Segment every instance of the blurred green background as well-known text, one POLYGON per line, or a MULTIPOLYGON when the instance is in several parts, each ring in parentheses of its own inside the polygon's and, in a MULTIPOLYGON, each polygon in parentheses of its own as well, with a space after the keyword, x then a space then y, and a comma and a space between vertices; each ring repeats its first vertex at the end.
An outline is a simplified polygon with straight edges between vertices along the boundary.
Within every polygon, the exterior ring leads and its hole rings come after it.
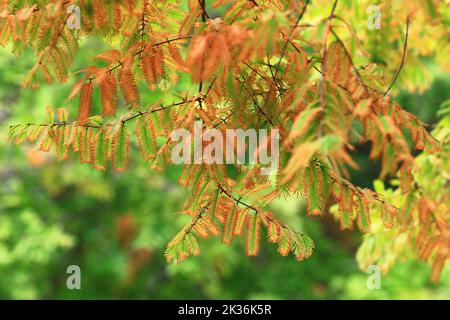
MULTIPOLYGON (((76 102, 66 102, 72 83, 64 84, 43 85, 39 90, 21 89, 21 80, 36 58, 28 51, 18 58, 7 49, 0 49, 0 182, 0 299, 116 299, 120 298, 153 299, 410 299, 436 298, 448 299, 450 295, 450 271, 448 267, 443 272, 440 283, 434 285, 428 281, 431 267, 419 261, 401 261, 386 275, 381 277, 381 290, 368 290, 366 283, 368 274, 358 269, 355 257, 362 235, 357 231, 342 232, 331 216, 306 218, 303 201, 296 199, 277 202, 271 207, 285 222, 303 230, 316 241, 316 249, 312 257, 303 262, 297 262, 291 257, 281 257, 273 246, 263 240, 259 257, 245 257, 245 245, 240 238, 230 247, 221 245, 219 239, 201 240, 201 256, 190 258, 180 265, 167 265, 164 256, 165 246, 186 222, 186 217, 177 214, 187 194, 176 182, 180 168, 171 167, 162 173, 152 172, 141 159, 137 148, 133 148, 129 170, 123 173, 93 171, 88 165, 83 165, 74 157, 59 163, 51 153, 35 153, 31 145, 14 146, 5 144, 8 125, 43 120, 45 105, 68 107, 73 115, 76 111, 76 102), (81 290, 69 290, 66 286, 66 268, 73 263, 81 268, 81 290)), ((449 77, 430 61, 429 65, 433 75, 429 88, 423 93, 400 92, 396 99, 409 110, 431 125, 437 121, 436 113, 441 103, 449 99, 450 83, 449 77)), ((379 164, 367 161, 369 146, 361 146, 355 156, 361 169, 352 173, 354 182, 359 185, 371 187, 379 172, 379 164)), ((102 44, 91 39, 84 43, 77 57, 73 71, 91 63, 91 57, 102 50, 102 44)), ((157 100, 164 92, 157 92, 141 96, 144 101, 157 100)), ((180 90, 189 83, 187 79, 180 82, 180 90)))

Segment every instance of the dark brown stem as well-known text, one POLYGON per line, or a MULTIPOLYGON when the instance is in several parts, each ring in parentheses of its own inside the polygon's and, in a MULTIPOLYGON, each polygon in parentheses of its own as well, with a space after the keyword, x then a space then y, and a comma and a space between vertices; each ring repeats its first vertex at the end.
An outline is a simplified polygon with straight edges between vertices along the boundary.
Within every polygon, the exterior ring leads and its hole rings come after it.
POLYGON ((209 16, 206 10, 206 1, 204 0, 199 0, 199 4, 201 8, 202 12, 202 22, 206 22, 207 19, 209 19, 209 16))
MULTIPOLYGON (((170 43, 176 41, 192 38, 191 34, 186 36, 180 36, 175 38, 169 39, 153 44, 153 47, 157 47, 157 46, 170 43)), ((111 67, 106 71, 110 73, 112 72, 116 69, 122 66, 123 66, 123 61, 119 60, 117 64, 111 67)), ((142 47, 142 48, 132 54, 132 56, 136 56, 141 54, 145 49, 145 47, 142 47)), ((93 76, 91 75, 88 79, 92 82, 98 76, 93 76)))
POLYGON ((204 206, 197 215, 194 220, 189 226, 186 231, 185 231, 181 240, 182 242, 186 237, 190 232, 191 232, 194 227, 198 222, 203 215, 207 208, 208 204, 204 206))
MULTIPOLYGON (((255 214, 264 214, 254 207, 244 202, 239 198, 239 199, 233 196, 230 192, 225 189, 224 189, 219 183, 218 188, 222 194, 223 193, 232 200, 236 202, 237 205, 241 205, 249 209, 254 211, 255 214)), ((267 215, 264 215, 264 218, 280 226, 281 228, 286 229, 295 233, 299 235, 299 236, 303 236, 304 234, 300 232, 298 232, 292 229, 285 225, 281 224, 277 221, 271 217, 267 215)))
POLYGON ((403 52, 402 56, 401 63, 398 70, 393 79, 390 85, 384 93, 383 96, 386 96, 393 86, 397 80, 398 77, 403 67, 405 61, 408 43, 409 31, 409 18, 408 16, 406 23, 405 42, 404 40, 403 52))
MULTIPOLYGON (((162 105, 158 108, 146 111, 140 111, 126 118, 121 120, 122 123, 125 123, 134 119, 145 115, 150 114, 170 108, 182 105, 191 102, 198 101, 199 97, 194 99, 185 100, 165 106, 162 105)), ((33 126, 41 126, 45 127, 50 126, 62 126, 71 125, 78 122, 54 122, 56 123, 44 124, 39 124, 29 123, 26 125, 33 126)), ((102 128, 106 126, 111 126, 115 124, 94 125, 87 123, 84 124, 77 124, 78 127, 95 128, 102 128)), ((19 124, 17 125, 11 125, 10 128, 12 129, 23 124, 19 124)))
POLYGON ((334 35, 336 39, 340 44, 344 50, 345 53, 350 62, 351 65, 361 85, 363 86, 366 93, 367 95, 368 93, 368 88, 367 86, 362 79, 358 69, 357 68, 354 63, 352 57, 350 53, 347 49, 344 43, 340 38, 331 27, 331 31, 333 35, 334 35))
POLYGON ((337 6, 338 0, 335 0, 330 14, 327 19, 324 41, 322 55, 322 59, 321 70, 322 78, 320 84, 320 97, 321 105, 322 109, 325 109, 325 70, 327 58, 327 40, 328 32, 330 31, 331 27, 331 23, 337 6))
POLYGON ((293 34, 296 28, 298 27, 299 23, 304 15, 309 4, 310 0, 307 0, 306 4, 303 6, 302 10, 297 18, 297 19, 294 26, 291 29, 287 39, 282 49, 279 60, 276 66, 275 75, 276 76, 277 76, 279 69, 281 61, 283 58, 285 54, 287 47, 287 46, 290 42, 293 34))
MULTIPOLYGON (((204 0, 199 0, 199 4, 201 8, 202 12, 202 16, 201 19, 204 24, 209 17, 206 11, 206 1, 204 0)), ((200 95, 203 89, 203 81, 200 81, 199 83, 198 90, 198 94, 200 95)), ((203 77, 204 60, 205 54, 204 52, 202 58, 201 70, 201 74, 203 77)), ((200 100, 198 100, 200 109, 202 109, 202 101, 200 100)))

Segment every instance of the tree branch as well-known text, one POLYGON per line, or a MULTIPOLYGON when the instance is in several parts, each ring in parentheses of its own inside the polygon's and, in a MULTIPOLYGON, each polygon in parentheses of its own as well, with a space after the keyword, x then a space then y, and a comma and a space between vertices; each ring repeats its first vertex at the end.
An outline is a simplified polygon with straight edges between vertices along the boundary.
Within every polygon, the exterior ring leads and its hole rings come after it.
MULTIPOLYGON (((253 206, 248 204, 233 196, 230 192, 225 189, 219 184, 218 186, 219 190, 232 200, 235 201, 237 205, 241 205, 249 209, 253 210, 255 214, 264 214, 264 213, 260 211, 253 206)), ((264 215, 265 218, 270 221, 277 224, 278 225, 282 228, 286 229, 295 233, 299 235, 300 236, 304 236, 304 234, 295 230, 292 229, 285 225, 281 224, 277 221, 271 217, 267 215, 264 215)))

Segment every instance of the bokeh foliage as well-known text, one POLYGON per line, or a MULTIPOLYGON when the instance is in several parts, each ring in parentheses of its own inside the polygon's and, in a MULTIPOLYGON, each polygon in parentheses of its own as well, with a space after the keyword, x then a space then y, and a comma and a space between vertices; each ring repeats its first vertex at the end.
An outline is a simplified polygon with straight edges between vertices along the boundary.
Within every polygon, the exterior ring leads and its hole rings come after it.
MULTIPOLYGON (((273 210, 291 224, 307 231, 319 243, 313 257, 299 264, 295 260, 278 256, 275 248, 263 242, 259 257, 242 256, 245 244, 239 240, 231 247, 219 245, 213 241, 203 241, 201 256, 192 258, 179 265, 168 265, 163 256, 165 245, 185 222, 185 217, 176 215, 186 195, 176 182, 180 169, 175 166, 162 173, 156 173, 150 170, 140 161, 138 148, 132 148, 132 167, 125 173, 93 171, 88 165, 81 165, 75 158, 60 163, 49 153, 35 153, 30 145, 16 146, 7 145, 3 138, 0 147, 0 270, 0 298, 42 298, 268 298, 281 299, 448 298, 450 294, 450 272, 446 267, 439 284, 430 284, 429 279, 430 267, 423 263, 406 259, 398 262, 388 274, 382 276, 382 289, 369 291, 366 286, 367 274, 358 268, 355 255, 362 238, 359 232, 341 232, 332 217, 305 219, 305 204, 295 199, 273 204, 273 210), (71 291, 66 288, 66 267, 72 264, 80 265, 82 275, 82 289, 71 291)), ((0 117, 2 137, 6 135, 9 124, 26 121, 31 117, 43 117, 41 105, 65 105, 70 85, 46 85, 37 91, 22 89, 20 85, 24 72, 31 62, 31 53, 19 59, 3 48, 0 54, 0 64, 5 67, 0 74, 0 117)), ((448 98, 450 80, 432 64, 434 79, 423 94, 401 91, 396 99, 428 123, 436 122, 437 107, 448 98)), ((353 179, 363 185, 372 186, 372 177, 376 177, 377 164, 360 160, 360 170, 353 173, 353 179)), ((81 65, 95 52, 102 49, 102 44, 91 40, 83 44, 76 62, 81 65)), ((357 155, 362 159, 367 159, 367 151, 362 148, 357 155)))

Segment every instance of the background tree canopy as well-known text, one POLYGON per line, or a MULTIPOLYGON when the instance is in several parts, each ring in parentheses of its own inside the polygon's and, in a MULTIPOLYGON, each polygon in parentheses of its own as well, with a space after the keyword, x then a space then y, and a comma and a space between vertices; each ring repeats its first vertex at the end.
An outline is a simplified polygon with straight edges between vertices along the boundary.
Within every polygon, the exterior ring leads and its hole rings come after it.
POLYGON ((450 294, 450 270, 445 264, 450 255, 448 184, 450 180, 449 143, 450 139, 448 5, 445 1, 379 1, 381 29, 369 27, 371 1, 334 1, 118 1, 4 1, 0 2, 0 65, 0 122, 2 138, 0 144, 0 298, 116 298, 361 299, 448 298, 450 294), (280 168, 271 176, 262 178, 256 165, 171 165, 169 135, 176 128, 190 128, 197 119, 207 127, 281 129, 280 168), (66 267, 73 264, 81 267, 82 290, 66 289, 66 267), (379 291, 367 288, 368 266, 377 265, 383 273, 379 291), (72 3, 80 8, 80 30, 67 28, 72 3))

